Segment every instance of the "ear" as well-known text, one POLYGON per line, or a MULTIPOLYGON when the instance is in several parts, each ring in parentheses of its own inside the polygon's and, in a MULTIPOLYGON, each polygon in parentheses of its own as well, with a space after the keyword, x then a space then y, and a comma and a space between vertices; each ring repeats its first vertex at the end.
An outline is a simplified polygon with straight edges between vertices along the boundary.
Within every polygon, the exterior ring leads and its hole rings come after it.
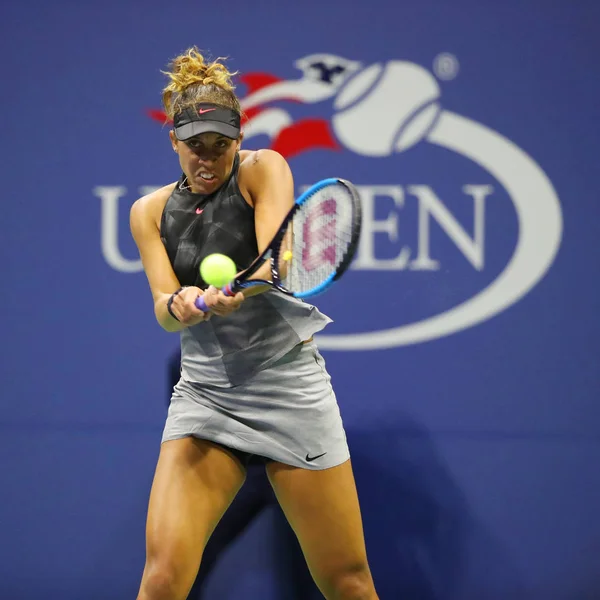
POLYGON ((170 130, 169 135, 173 150, 177 153, 178 151, 178 147, 179 139, 178 141, 173 130, 170 130))

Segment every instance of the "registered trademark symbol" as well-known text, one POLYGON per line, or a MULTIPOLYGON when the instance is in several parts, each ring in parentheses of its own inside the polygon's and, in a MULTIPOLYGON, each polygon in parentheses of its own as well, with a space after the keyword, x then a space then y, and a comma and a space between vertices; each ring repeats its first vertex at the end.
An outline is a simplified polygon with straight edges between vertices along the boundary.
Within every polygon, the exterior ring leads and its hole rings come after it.
POLYGON ((460 67, 458 60, 452 53, 441 53, 434 59, 433 66, 434 72, 439 79, 445 81, 453 80, 458 74, 460 67))

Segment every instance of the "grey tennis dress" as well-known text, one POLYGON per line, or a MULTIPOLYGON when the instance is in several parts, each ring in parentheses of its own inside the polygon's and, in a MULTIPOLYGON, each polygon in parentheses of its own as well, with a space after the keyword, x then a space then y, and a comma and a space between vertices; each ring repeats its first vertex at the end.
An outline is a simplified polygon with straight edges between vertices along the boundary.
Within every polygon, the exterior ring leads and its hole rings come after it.
MULTIPOLYGON (((238 310, 224 317, 214 316, 209 320, 181 331, 181 379, 174 387, 162 442, 191 436, 212 441, 226 447, 242 460, 255 456, 313 470, 330 468, 347 461, 349 453, 339 409, 323 359, 311 337, 332 321, 314 306, 272 290, 245 300, 238 310)), ((233 259, 239 271, 247 267, 258 254, 254 225, 254 210, 243 198, 236 181, 240 162, 236 156, 230 179, 211 195, 194 194, 186 187, 183 175, 166 203, 161 220, 161 237, 180 284, 207 288, 199 273, 199 265, 204 257, 214 252, 226 254, 233 259)))

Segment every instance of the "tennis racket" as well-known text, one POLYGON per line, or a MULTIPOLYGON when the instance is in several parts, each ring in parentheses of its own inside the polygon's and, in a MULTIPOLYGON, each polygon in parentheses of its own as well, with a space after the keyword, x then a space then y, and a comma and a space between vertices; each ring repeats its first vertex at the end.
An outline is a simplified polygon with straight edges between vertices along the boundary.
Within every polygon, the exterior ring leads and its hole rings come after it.
MULTIPOLYGON (((283 293, 298 298, 307 298, 322 293, 343 275, 354 257, 360 237, 362 218, 360 198, 354 185, 344 179, 328 178, 315 184, 298 197, 269 245, 253 262, 250 266, 222 289, 224 295, 231 296, 249 287, 268 284, 283 293), (270 279, 257 279, 253 276, 266 262, 270 262, 270 279)), ((209 310, 201 295, 194 303, 203 313, 209 310)))

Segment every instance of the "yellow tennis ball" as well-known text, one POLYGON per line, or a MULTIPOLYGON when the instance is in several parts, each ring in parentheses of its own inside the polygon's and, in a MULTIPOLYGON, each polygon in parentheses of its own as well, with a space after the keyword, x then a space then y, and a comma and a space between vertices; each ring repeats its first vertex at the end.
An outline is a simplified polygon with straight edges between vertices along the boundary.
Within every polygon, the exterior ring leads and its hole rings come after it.
POLYGON ((236 274, 236 266, 232 259, 225 255, 217 253, 214 253, 204 258, 200 266, 200 274, 203 280, 208 284, 220 288, 231 282, 234 278, 236 274))
POLYGON ((286 250, 283 255, 283 260, 285 261, 289 261, 292 257, 292 253, 290 250, 286 250))

